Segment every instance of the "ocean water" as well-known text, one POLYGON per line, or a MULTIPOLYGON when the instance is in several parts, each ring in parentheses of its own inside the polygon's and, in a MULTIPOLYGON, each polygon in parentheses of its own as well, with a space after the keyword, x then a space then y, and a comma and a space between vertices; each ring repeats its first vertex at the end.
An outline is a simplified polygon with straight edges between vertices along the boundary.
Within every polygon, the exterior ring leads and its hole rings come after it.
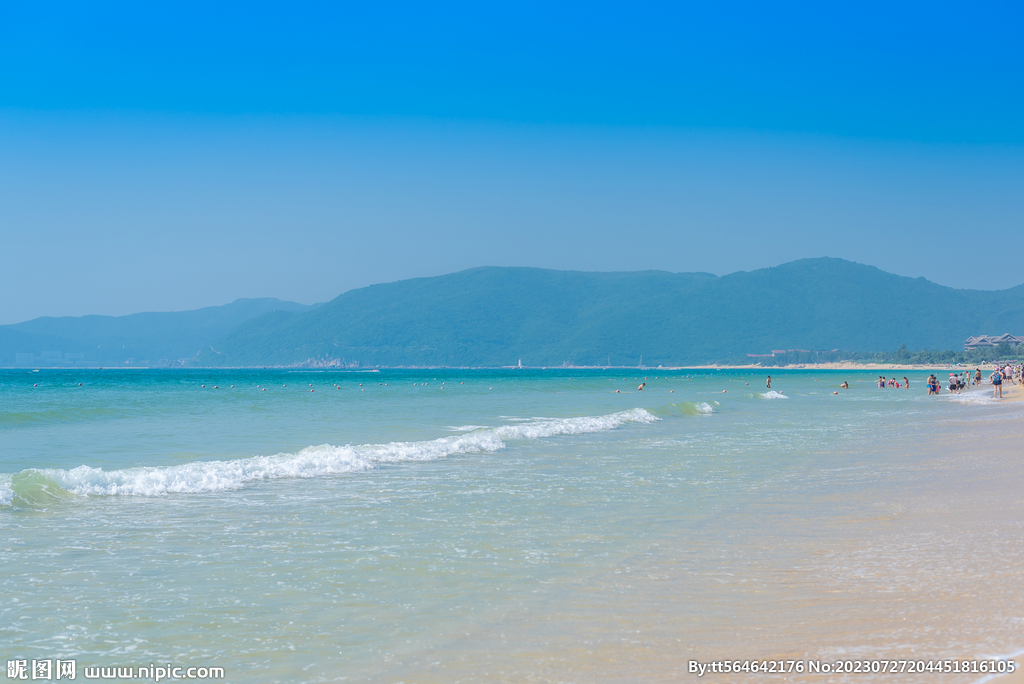
MULTIPOLYGON (((10 659, 73 659, 83 667, 223 667, 228 681, 675 681, 686 676, 689 660, 792 658, 976 658, 1017 653, 1024 645, 1020 495, 1021 406, 990 401, 985 390, 954 397, 927 397, 921 371, 911 373, 911 390, 875 388, 878 372, 778 371, 768 391, 763 372, 699 370, 570 370, 386 370, 381 372, 80 370, 0 370, 0 655, 10 659)), ((943 675, 950 681, 978 681, 973 675, 943 675)))

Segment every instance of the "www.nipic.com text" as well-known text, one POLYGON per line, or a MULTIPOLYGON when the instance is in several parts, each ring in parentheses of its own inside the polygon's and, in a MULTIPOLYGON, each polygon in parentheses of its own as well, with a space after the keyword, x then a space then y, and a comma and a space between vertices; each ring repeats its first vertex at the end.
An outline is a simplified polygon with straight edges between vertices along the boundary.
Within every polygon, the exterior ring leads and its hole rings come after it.
POLYGON ((164 666, 116 667, 97 667, 83 666, 79 668, 75 660, 55 660, 51 659, 39 660, 16 659, 7 661, 7 678, 18 680, 75 680, 80 673, 86 679, 134 679, 151 680, 157 682, 167 679, 223 679, 225 675, 223 667, 180 667, 169 664, 164 666))

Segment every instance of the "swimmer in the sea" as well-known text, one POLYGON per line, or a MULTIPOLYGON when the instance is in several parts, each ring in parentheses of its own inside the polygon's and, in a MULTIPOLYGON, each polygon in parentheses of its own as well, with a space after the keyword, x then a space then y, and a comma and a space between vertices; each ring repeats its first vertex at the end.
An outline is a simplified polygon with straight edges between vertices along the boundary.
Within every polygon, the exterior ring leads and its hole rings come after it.
POLYGON ((848 382, 844 381, 841 385, 841 388, 846 389, 850 388, 848 382))
POLYGON ((642 391, 644 388, 646 384, 646 382, 642 382, 638 387, 638 391, 642 391))

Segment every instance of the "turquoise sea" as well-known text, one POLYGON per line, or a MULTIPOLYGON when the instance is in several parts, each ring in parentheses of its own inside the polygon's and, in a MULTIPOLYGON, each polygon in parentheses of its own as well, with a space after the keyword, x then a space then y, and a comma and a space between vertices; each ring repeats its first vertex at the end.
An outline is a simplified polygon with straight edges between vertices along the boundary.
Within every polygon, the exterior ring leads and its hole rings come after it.
MULTIPOLYGON (((778 371, 768 391, 763 370, 638 369, 297 371, 277 370, 46 370, 0 370, 0 655, 9 660, 74 659, 81 679, 86 667, 223 667, 226 681, 291 682, 679 681, 692 659, 940 657, 966 659, 1012 654, 1024 647, 1020 491, 1021 404, 998 404, 985 388, 957 397, 927 397, 923 371, 908 372, 911 389, 878 389, 873 381, 886 371, 778 371)), ((975 675, 949 675, 944 681, 978 681, 975 675)))

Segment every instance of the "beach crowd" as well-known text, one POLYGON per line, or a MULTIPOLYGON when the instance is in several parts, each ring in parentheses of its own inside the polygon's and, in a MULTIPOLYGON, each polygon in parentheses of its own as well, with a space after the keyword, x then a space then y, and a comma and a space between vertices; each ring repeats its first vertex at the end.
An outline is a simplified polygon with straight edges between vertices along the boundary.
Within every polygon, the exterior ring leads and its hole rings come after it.
MULTIPOLYGON (((995 395, 1001 397, 1001 384, 1017 384, 1024 385, 1024 364, 997 364, 996 369, 987 377, 993 386, 995 395)), ((966 370, 960 373, 950 373, 947 388, 950 393, 958 393, 972 386, 979 386, 983 382, 981 369, 976 369, 973 374, 966 370)), ((936 375, 931 374, 927 380, 928 394, 941 394, 940 383, 936 375)), ((885 378, 880 378, 880 386, 884 386, 881 382, 885 378)))

